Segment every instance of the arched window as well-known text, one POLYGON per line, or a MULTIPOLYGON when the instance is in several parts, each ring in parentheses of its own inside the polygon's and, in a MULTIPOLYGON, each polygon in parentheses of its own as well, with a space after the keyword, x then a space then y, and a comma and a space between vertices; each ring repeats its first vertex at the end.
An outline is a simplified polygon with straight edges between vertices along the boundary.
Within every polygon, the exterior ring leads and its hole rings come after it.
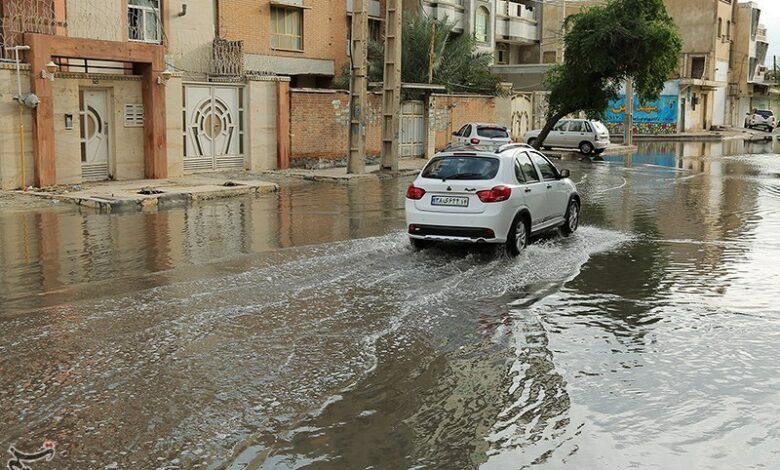
POLYGON ((489 27, 490 13, 488 9, 483 6, 479 6, 476 12, 475 31, 475 37, 478 42, 484 43, 488 43, 489 33, 489 27))

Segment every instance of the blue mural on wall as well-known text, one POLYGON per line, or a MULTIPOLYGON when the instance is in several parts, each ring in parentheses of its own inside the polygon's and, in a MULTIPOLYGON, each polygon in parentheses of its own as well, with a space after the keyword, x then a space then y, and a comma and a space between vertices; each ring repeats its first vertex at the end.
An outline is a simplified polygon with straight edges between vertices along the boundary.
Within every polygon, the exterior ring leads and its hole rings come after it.
MULTIPOLYGON (((675 95, 665 95, 656 100, 641 104, 635 96, 633 119, 636 128, 634 133, 645 134, 658 134, 675 133, 678 117, 678 108, 679 98, 675 95)), ((625 96, 621 95, 617 100, 611 100, 606 113, 607 126, 612 130, 622 132, 622 126, 625 116, 625 96)))

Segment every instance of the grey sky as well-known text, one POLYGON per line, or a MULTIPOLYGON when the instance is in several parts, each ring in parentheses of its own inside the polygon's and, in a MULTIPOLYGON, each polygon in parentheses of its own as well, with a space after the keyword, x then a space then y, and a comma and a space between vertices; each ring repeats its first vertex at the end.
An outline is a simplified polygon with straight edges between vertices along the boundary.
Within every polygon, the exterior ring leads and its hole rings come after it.
POLYGON ((761 16, 761 23, 767 27, 768 39, 770 44, 767 59, 767 64, 771 66, 773 55, 777 55, 780 63, 780 1, 776 0, 754 0, 760 7, 762 11, 761 16))

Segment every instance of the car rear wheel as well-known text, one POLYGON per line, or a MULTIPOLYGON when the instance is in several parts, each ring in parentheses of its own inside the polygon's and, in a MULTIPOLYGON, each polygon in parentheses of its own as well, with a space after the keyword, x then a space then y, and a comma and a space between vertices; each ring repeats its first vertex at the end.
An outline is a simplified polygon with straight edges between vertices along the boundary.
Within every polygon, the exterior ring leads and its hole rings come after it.
POLYGON ((593 153, 594 147, 591 143, 586 141, 581 143, 580 142, 579 149, 582 154, 589 155, 593 153))
POLYGON ((572 199, 569 204, 564 224, 561 228, 561 232, 564 236, 568 236, 572 234, 577 230, 579 225, 580 207, 579 203, 574 199, 572 199))
POLYGON ((430 247, 432 242, 428 240, 418 239, 414 238, 410 238, 409 240, 414 251, 420 251, 426 249, 430 247))
POLYGON ((508 254, 513 257, 518 256, 527 247, 529 239, 529 230, 527 220, 524 216, 518 216, 513 223, 507 238, 506 246, 508 254))

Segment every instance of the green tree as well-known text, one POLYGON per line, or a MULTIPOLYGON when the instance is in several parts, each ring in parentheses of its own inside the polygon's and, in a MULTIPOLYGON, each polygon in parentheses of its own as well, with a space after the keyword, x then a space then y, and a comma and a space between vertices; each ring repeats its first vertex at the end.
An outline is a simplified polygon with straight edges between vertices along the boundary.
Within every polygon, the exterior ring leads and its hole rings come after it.
POLYGON ((665 81, 677 70, 682 44, 676 25, 668 13, 662 0, 609 0, 605 5, 589 7, 567 18, 564 25, 564 40, 565 54, 563 64, 554 66, 548 73, 545 81, 551 91, 546 123, 534 145, 540 147, 556 123, 568 114, 581 111, 594 118, 602 117, 610 101, 617 98, 622 83, 631 79, 635 84, 635 90, 641 102, 656 100, 663 89, 665 81))
MULTIPOLYGON (((490 72, 489 67, 492 62, 492 53, 478 50, 476 40, 470 35, 453 33, 455 23, 445 18, 440 21, 425 15, 413 15, 406 17, 403 26, 402 81, 406 83, 431 83, 445 86, 449 92, 465 92, 495 95, 503 93, 500 78, 490 72), (432 76, 429 82, 430 72, 432 76)), ((382 81, 384 53, 382 45, 375 42, 369 42, 368 67, 369 81, 382 81)), ((340 76, 334 82, 335 87, 345 89, 349 87, 349 65, 345 65, 340 76)))

